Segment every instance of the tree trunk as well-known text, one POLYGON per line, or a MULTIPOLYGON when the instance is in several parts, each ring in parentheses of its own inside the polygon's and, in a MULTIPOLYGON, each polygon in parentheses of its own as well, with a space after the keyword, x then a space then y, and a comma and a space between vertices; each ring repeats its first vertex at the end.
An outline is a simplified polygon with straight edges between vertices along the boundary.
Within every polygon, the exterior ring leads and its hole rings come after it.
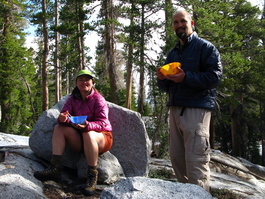
POLYGON ((82 39, 82 34, 83 36, 82 29, 82 20, 80 20, 80 10, 82 9, 83 5, 84 4, 82 4, 78 1, 76 1, 76 13, 77 17, 76 15, 77 31, 76 33, 77 37, 77 47, 78 55, 77 60, 78 58, 78 63, 77 70, 80 70, 85 69, 84 63, 83 60, 83 56, 82 39))
POLYGON ((133 42, 134 42, 132 38, 133 38, 133 34, 134 18, 134 8, 135 10, 134 0, 131 0, 130 3, 131 3, 130 22, 130 33, 129 38, 128 56, 127 71, 126 88, 126 102, 125 107, 129 109, 131 109, 132 105, 132 77, 133 59, 133 51, 134 47, 133 46, 133 42))
POLYGON ((48 44, 48 31, 46 17, 46 0, 42 0, 42 6, 43 22, 43 27, 44 45, 43 51, 42 66, 42 104, 42 110, 44 111, 48 109, 48 104, 49 106, 48 99, 48 76, 47 69, 48 51, 49 53, 48 44))
POLYGON ((116 65, 115 60, 115 50, 114 46, 115 42, 114 37, 114 23, 111 21, 114 19, 113 14, 113 1, 111 0, 107 0, 103 2, 103 9, 105 12, 105 21, 106 19, 105 26, 105 46, 106 62, 108 69, 109 76, 110 82, 110 88, 112 93, 112 97, 111 101, 114 103, 118 103, 118 97, 117 99, 118 94, 117 79, 116 65))
MULTIPOLYGON (((71 92, 70 87, 70 77, 69 70, 66 70, 65 78, 66 84, 65 82, 66 86, 65 84, 65 90, 66 94, 69 94, 71 92)), ((66 64, 69 64, 69 57, 70 56, 66 55, 65 60, 66 64)), ((68 38, 70 36, 65 36, 67 37, 66 46, 68 46, 69 45, 68 38)))
POLYGON ((132 79, 132 75, 133 61, 132 62, 133 56, 133 44, 129 44, 128 59, 127 67, 127 71, 126 88, 126 103, 125 107, 129 109, 133 108, 132 107, 132 83, 133 83, 132 79))
POLYGON ((232 142, 232 149, 233 155, 235 155, 239 153, 238 150, 239 152, 237 144, 237 126, 236 111, 235 112, 234 108, 231 107, 231 113, 230 111, 231 117, 231 126, 232 142))
MULTIPOLYGON (((231 106, 231 121, 232 139, 232 154, 235 156, 239 156, 241 157, 245 154, 244 149, 244 140, 243 138, 244 134, 242 118, 242 107, 241 103, 243 102, 243 93, 240 91, 236 91, 234 92, 238 93, 238 98, 237 98, 239 103, 234 108, 234 105, 231 106)), ((244 156, 243 157, 244 159, 244 156)))
MULTIPOLYGON (((262 132, 262 166, 265 166, 265 134, 264 127, 261 132, 262 132)), ((261 20, 265 20, 265 0, 264 0, 263 9, 262 17, 261 20)), ((265 50, 265 40, 263 37, 263 47, 265 50)), ((263 59, 265 59, 265 56, 263 56, 263 59)))
POLYGON ((265 131, 263 131, 262 134, 261 150, 261 152, 262 162, 261 160, 262 164, 260 165, 265 166, 265 131))
POLYGON ((164 53, 167 54, 172 47, 172 41, 175 41, 176 39, 176 38, 175 34, 172 34, 172 21, 173 9, 172 0, 165 0, 165 17, 166 23, 165 28, 166 36, 166 40, 164 53))
POLYGON ((265 125, 264 118, 265 110, 265 106, 263 102, 261 100, 260 102, 260 124, 261 140, 261 159, 262 157, 261 163, 262 161, 261 165, 264 166, 265 166, 265 125))
MULTIPOLYGON (((58 31, 55 31, 55 77, 55 103, 56 103, 61 99, 62 95, 61 78, 60 62, 59 58, 60 50, 60 44, 59 46, 60 40, 60 36, 58 31)), ((59 7, 58 0, 56 0, 55 3, 55 26, 58 27, 59 25, 59 12, 58 5, 59 7)))
POLYGON ((145 97, 144 84, 144 71, 145 73, 144 66, 145 68, 144 59, 144 45, 145 29, 144 24, 145 26, 144 11, 144 4, 142 4, 141 17, 141 33, 140 50, 140 66, 139 64, 140 70, 140 78, 139 87, 138 104, 138 111, 141 115, 142 114, 144 113, 144 101, 145 97))
POLYGON ((84 23, 82 19, 80 22, 80 40, 79 38, 80 42, 81 56, 81 63, 82 69, 86 69, 85 60, 86 62, 85 57, 84 47, 85 49, 84 42, 84 23))

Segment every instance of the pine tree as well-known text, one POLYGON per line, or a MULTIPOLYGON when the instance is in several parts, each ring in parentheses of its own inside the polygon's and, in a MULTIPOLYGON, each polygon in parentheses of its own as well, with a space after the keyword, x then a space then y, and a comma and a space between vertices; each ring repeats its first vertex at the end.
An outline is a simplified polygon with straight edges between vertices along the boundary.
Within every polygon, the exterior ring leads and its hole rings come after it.
POLYGON ((19 133, 21 129, 24 134, 28 134, 36 118, 34 105, 34 84, 32 81, 34 74, 34 69, 31 56, 33 55, 23 46, 25 41, 25 33, 23 33, 23 28, 27 22, 21 17, 24 15, 23 11, 25 11, 23 1, 1 1, 0 6, 1 8, 0 21, 2 29, 0 33, 0 94, 1 116, 0 131, 8 133, 19 133))

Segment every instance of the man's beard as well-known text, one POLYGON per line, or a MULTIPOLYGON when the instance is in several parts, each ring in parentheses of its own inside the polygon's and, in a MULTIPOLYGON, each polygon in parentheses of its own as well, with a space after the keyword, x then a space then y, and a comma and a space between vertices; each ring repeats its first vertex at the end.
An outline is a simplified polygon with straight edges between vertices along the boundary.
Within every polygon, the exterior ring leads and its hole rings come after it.
POLYGON ((179 39, 180 39, 185 43, 188 37, 185 31, 183 32, 178 33, 177 30, 175 33, 179 39))

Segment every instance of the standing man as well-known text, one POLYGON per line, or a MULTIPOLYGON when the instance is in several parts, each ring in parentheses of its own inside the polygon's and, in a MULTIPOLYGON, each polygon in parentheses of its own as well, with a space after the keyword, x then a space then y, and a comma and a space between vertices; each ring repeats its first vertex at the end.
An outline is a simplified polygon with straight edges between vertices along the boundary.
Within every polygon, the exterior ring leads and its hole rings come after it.
POLYGON ((158 87, 169 94, 169 100, 167 104, 170 108, 170 156, 173 168, 179 182, 197 184, 209 192, 209 185, 210 171, 209 166, 210 156, 209 129, 211 116, 211 112, 215 107, 216 88, 220 82, 222 74, 222 66, 219 53, 215 46, 208 41, 198 37, 197 33, 193 31, 194 23, 190 14, 184 10, 180 10, 173 14, 173 28, 179 40, 175 47, 168 54, 165 64, 176 62, 181 62, 181 67, 178 74, 165 76, 160 72, 160 68, 156 68, 158 87))

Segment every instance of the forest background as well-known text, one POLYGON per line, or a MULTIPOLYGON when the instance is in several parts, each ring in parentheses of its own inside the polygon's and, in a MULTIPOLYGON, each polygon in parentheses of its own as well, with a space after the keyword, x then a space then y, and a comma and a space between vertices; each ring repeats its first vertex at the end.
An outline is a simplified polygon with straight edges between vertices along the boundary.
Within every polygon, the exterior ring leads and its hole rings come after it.
POLYGON ((265 15, 265 8, 252 5, 249 1, 243 0, 181 0, 177 1, 167 0, 56 0, 0 0, 0 132, 29 136, 32 129, 42 112, 53 106, 65 95, 70 93, 75 85, 75 73, 81 69, 89 69, 95 74, 96 89, 109 101, 140 113, 146 122, 147 132, 152 141, 152 147, 158 158, 165 158, 168 154, 168 140, 167 95, 159 91, 156 85, 155 68, 163 65, 167 53, 178 41, 172 29, 172 15, 177 7, 182 7, 192 12, 195 23, 195 31, 202 37, 213 43, 221 53, 223 68, 223 77, 222 82, 218 89, 217 103, 218 107, 213 113, 211 124, 211 147, 233 155, 242 157, 254 163, 265 166, 265 15), (29 24, 36 28, 36 48, 25 47, 29 24), (93 33, 97 35, 97 44, 95 53, 90 54, 91 50, 89 43, 95 42, 93 37, 87 37, 93 33))

